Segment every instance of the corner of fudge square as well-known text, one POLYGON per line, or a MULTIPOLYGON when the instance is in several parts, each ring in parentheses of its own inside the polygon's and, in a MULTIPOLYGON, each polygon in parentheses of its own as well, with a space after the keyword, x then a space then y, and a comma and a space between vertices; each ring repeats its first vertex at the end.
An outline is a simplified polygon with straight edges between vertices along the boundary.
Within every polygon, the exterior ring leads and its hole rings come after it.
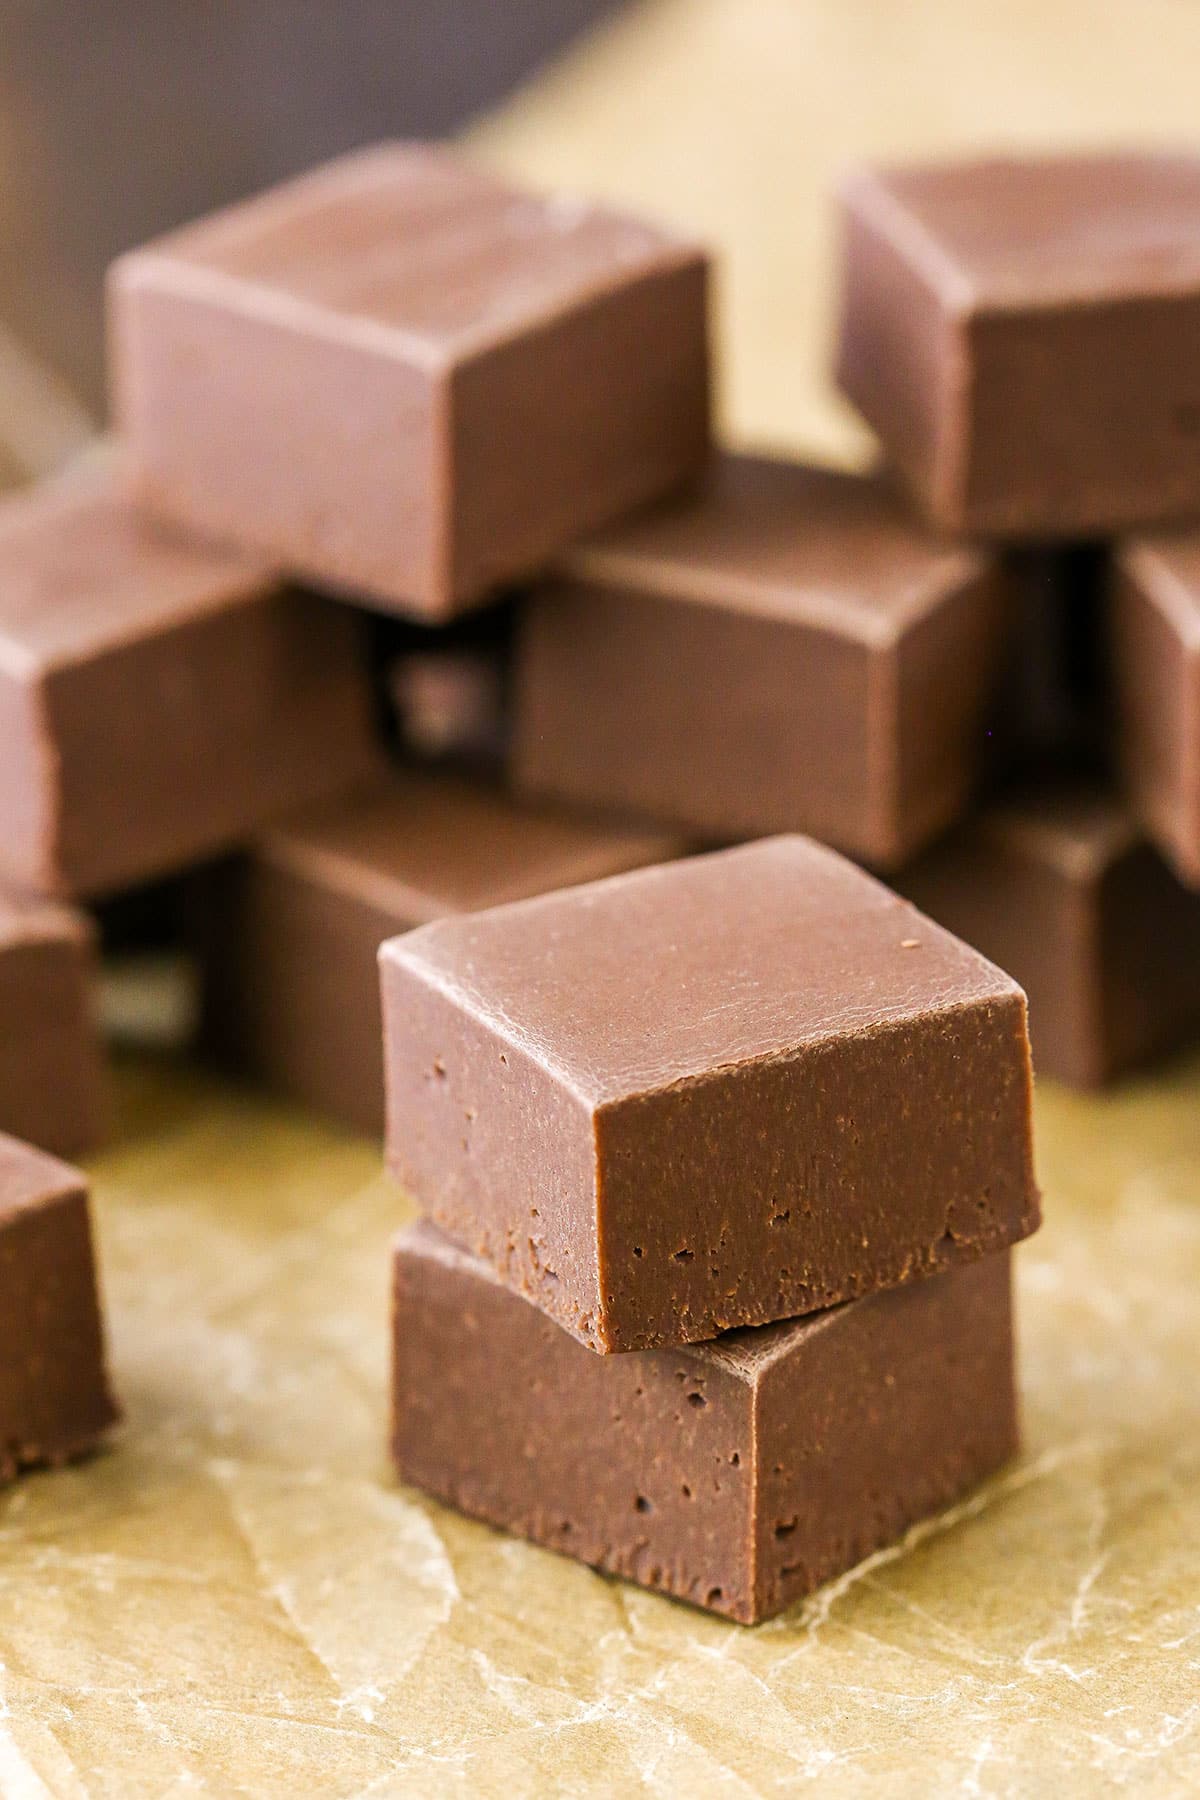
POLYGON ((999 1251, 1036 1229, 1040 1212, 1032 1159, 1031 1078, 1025 994, 1002 972, 833 851, 790 835, 627 874, 472 916, 436 921, 381 948, 390 1167, 426 1215, 582 1341, 603 1353, 703 1341, 729 1329, 802 1315, 999 1251))

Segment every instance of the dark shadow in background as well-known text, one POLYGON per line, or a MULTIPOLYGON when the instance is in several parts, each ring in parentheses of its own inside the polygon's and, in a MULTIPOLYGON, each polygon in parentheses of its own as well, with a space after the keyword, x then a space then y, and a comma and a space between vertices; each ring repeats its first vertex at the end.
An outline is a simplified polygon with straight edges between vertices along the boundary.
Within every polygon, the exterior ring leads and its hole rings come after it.
POLYGON ((0 319, 98 410, 102 399, 100 294, 103 269, 115 253, 163 229, 355 144, 390 135, 441 135, 502 96, 585 27, 618 9, 618 0, 0 0, 0 319))

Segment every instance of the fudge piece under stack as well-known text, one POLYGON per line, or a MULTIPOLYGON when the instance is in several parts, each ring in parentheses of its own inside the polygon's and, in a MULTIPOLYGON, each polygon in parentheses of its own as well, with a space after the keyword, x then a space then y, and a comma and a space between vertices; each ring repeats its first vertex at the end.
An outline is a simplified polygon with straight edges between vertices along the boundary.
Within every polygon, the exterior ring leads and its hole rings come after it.
POLYGON ((493 1270, 424 1221, 403 1233, 394 1250, 393 1454, 399 1476, 465 1512, 602 1569, 748 1624, 775 1614, 950 1501, 1004 1463, 1017 1448, 1009 1253, 791 1321, 731 1332, 709 1343, 602 1357, 592 1354, 525 1298, 501 1285, 493 1270))

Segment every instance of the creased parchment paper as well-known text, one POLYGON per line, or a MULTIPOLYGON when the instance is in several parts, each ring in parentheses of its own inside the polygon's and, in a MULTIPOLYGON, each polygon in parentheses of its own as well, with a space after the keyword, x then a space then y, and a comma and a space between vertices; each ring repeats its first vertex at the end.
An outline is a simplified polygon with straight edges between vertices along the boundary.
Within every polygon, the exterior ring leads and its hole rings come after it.
MULTIPOLYGON (((742 1798, 819 1790, 840 1796, 1185 1795, 1200 1785, 1200 1057, 1094 1101, 1043 1090, 1037 1113, 1048 1225, 1017 1257, 1028 1450, 1020 1462, 972 1499, 775 1622, 752 1632, 722 1624, 489 1532, 393 1486, 384 1461, 387 1243, 406 1206, 381 1177, 376 1148, 161 1063, 126 1064, 120 1079, 117 1142, 95 1165, 100 1236, 127 1429, 111 1451, 86 1466, 29 1481, 0 1495, 0 1794, 22 1800, 56 1796, 653 1796, 742 1798)), ((634 9, 478 132, 480 152, 512 170, 636 201, 724 244, 725 422, 738 434, 861 459, 868 441, 824 385, 832 247, 824 186, 847 155, 1009 141, 1195 139, 1200 6, 1183 0, 663 0, 634 9)))

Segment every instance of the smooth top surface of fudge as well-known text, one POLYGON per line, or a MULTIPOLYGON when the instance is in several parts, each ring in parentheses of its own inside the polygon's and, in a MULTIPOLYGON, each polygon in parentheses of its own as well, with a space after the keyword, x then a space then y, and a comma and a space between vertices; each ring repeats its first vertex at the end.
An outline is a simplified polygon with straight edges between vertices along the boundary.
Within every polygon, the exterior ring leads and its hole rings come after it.
POLYGON ((86 1185, 81 1174, 69 1166, 13 1137, 0 1133, 0 1223, 18 1213, 52 1199, 84 1193, 86 1185))
POLYGON ((143 523, 121 495, 114 475, 108 469, 88 469, 0 502, 0 666, 18 676, 71 662, 76 657, 158 633, 165 626, 221 610, 240 594, 250 598, 277 585, 264 564, 143 523))
POLYGON ((638 274, 698 259, 699 250, 651 226, 592 204, 522 192, 438 146, 394 142, 359 152, 165 237, 136 252, 124 271, 164 261, 175 266, 180 282, 236 284, 247 303, 261 304, 284 323, 290 311, 308 328, 322 312, 357 320, 363 328, 406 335, 409 349, 435 366, 518 333, 638 274))
POLYGON ((898 490, 881 476, 868 477, 768 458, 724 455, 715 458, 703 482, 686 498, 657 506, 592 536, 569 553, 560 566, 568 575, 835 629, 847 629, 872 641, 888 642, 944 596, 948 585, 965 582, 986 569, 985 556, 936 539, 913 517, 898 490))
POLYGON ((414 924, 516 900, 682 854, 683 841, 667 834, 621 830, 549 808, 520 804, 499 791, 450 776, 398 769, 356 793, 305 810, 263 833, 256 843, 257 856, 414 924))
POLYGON ((894 1023, 996 1000, 1020 999, 1020 989, 1006 975, 837 854, 803 837, 787 836, 631 873, 461 919, 443 920, 385 944, 382 954, 477 1015, 592 1105, 672 1088, 752 1060, 782 1057, 808 1044, 869 1033, 894 1023))
POLYGON ((962 310, 1023 308, 1127 297, 1137 299, 1200 287, 1200 157, 1130 152, 1012 159, 998 157, 936 165, 862 170, 847 179, 844 191, 943 292, 944 300, 962 310))
POLYGON ((1117 567, 1132 578, 1145 593, 1152 597, 1161 612, 1167 617, 1180 641, 1190 650, 1200 651, 1200 530, 1176 530, 1142 535, 1129 539, 1117 552, 1117 567))

